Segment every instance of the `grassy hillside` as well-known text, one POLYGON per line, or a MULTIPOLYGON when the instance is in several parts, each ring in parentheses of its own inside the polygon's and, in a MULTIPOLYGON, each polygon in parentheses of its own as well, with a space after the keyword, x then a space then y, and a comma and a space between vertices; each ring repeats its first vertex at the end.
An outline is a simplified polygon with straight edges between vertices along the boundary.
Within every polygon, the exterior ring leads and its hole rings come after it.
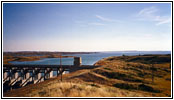
POLYGON ((78 70, 78 71, 63 75, 63 81, 61 82, 59 77, 53 78, 49 80, 36 84, 29 85, 25 87, 4 93, 4 96, 31 97, 171 97, 171 70, 170 66, 171 62, 170 59, 170 55, 144 55, 142 56, 130 56, 110 57, 106 58, 99 61, 94 65, 102 66, 94 69, 88 69, 78 70))

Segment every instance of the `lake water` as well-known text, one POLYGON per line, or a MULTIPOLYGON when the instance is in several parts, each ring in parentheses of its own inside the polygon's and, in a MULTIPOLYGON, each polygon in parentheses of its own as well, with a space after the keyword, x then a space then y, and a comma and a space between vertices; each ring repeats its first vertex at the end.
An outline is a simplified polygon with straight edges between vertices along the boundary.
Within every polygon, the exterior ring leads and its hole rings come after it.
MULTIPOLYGON (((122 56, 123 54, 126 55, 130 56, 133 55, 137 55, 142 54, 140 55, 147 54, 171 54, 171 52, 169 51, 130 51, 132 52, 128 51, 130 52, 126 51, 128 52, 124 51, 120 51, 122 52, 102 52, 98 53, 86 54, 77 54, 65 55, 68 56, 77 56, 82 58, 82 65, 92 65, 96 63, 98 61, 104 58, 112 56, 122 56)), ((43 58, 43 59, 36 61, 25 61, 21 62, 17 61, 12 61, 9 63, 16 64, 28 64, 43 65, 41 64, 46 65, 59 65, 60 63, 60 59, 58 58, 43 58)), ((62 58, 62 65, 73 65, 73 60, 75 59, 71 58, 62 58)))

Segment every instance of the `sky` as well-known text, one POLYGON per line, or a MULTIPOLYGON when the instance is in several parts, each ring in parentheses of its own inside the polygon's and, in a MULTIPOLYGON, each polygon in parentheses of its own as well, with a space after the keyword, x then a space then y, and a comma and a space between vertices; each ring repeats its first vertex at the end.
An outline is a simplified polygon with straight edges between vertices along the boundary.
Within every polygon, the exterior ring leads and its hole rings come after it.
POLYGON ((68 51, 72 52, 93 51, 123 51, 128 50, 151 51, 166 51, 164 50, 170 51, 172 48, 171 18, 171 3, 3 3, 3 51, 68 51))

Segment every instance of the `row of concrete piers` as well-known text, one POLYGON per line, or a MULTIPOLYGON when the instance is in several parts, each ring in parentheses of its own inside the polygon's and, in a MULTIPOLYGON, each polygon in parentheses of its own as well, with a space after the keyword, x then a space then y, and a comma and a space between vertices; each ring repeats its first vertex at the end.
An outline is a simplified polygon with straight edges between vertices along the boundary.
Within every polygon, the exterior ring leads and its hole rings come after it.
POLYGON ((74 67, 80 67, 81 65, 81 58, 79 57, 75 57, 74 60, 74 65, 3 65, 3 89, 4 91, 9 90, 16 88, 24 87, 25 86, 29 84, 36 84, 53 77, 56 77, 62 74, 66 71, 70 71, 70 69, 77 69, 74 67))
POLYGON ((61 68, 59 65, 57 68, 51 68, 51 66, 49 66, 45 68, 41 68, 36 66, 35 68, 31 65, 27 67, 22 67, 21 64, 19 68, 19 66, 17 67, 4 67, 3 80, 3 85, 7 87, 16 88, 26 86, 28 84, 35 84, 41 82, 50 78, 55 77, 61 74, 65 71, 67 71, 69 70, 65 68, 61 68))

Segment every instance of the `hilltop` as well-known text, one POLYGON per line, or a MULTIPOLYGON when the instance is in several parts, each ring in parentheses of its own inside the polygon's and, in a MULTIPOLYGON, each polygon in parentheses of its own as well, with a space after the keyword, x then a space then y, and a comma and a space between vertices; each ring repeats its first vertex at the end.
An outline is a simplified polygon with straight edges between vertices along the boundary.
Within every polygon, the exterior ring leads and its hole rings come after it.
POLYGON ((15 97, 170 97, 171 95, 171 55, 146 55, 132 56, 128 56, 122 55, 124 56, 116 56, 105 58, 93 64, 99 66, 102 66, 97 68, 78 70, 78 71, 63 75, 63 81, 60 81, 60 77, 53 78, 45 81, 38 84, 32 84, 22 88, 14 90, 4 93, 5 98, 10 96, 15 97))

